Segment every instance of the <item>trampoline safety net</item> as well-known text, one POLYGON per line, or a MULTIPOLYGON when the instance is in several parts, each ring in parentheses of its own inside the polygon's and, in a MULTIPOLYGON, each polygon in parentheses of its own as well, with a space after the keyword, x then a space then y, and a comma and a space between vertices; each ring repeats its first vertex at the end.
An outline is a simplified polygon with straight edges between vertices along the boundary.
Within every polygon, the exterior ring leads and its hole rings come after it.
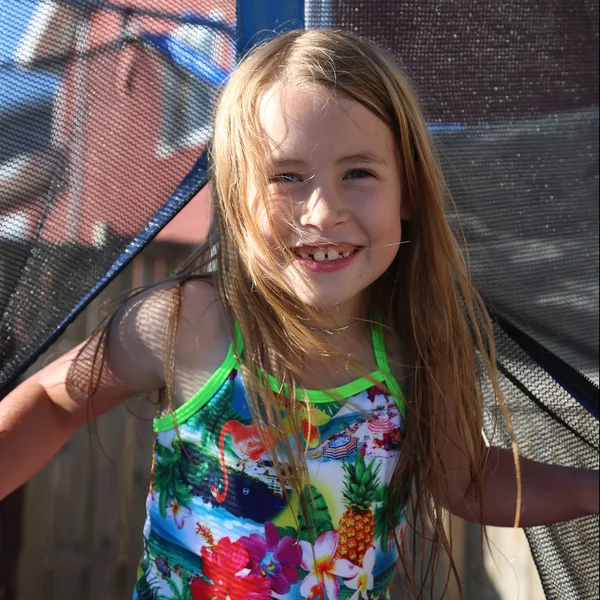
MULTIPOLYGON (((448 216, 467 247, 472 277, 494 315, 502 382, 523 456, 569 466, 598 468, 598 3, 586 1, 503 2, 364 0, 300 1, 201 0, 139 1, 113 0, 0 0, 0 395, 65 328, 68 323, 206 183, 205 147, 211 135, 211 116, 218 90, 239 57, 261 34, 267 10, 269 29, 336 27, 369 37, 398 57, 422 97, 456 207, 448 216)), ((526 530, 547 598, 556 600, 598 598, 598 517, 526 530)), ((486 434, 498 445, 510 446, 507 431, 493 428, 491 410, 486 412, 486 434)))

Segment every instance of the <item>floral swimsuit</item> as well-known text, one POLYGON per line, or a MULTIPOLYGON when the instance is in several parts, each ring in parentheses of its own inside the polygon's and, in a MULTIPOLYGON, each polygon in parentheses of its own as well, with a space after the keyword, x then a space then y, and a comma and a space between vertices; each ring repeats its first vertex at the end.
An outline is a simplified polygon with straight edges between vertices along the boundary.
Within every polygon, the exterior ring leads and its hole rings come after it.
MULTIPOLYGON (((403 394, 388 365, 381 327, 373 326, 372 333, 378 371, 328 392, 306 390, 309 408, 303 408, 302 435, 307 445, 308 483, 302 491, 310 499, 313 514, 308 525, 298 509, 298 494, 283 488, 252 421, 246 401, 233 343, 221 366, 191 399, 170 415, 154 420, 156 437, 144 535, 144 550, 133 600, 301 600, 388 599, 397 553, 395 539, 401 536, 404 524, 404 506, 395 507, 393 525, 386 506, 387 492, 401 446, 404 413, 403 394), (372 382, 385 382, 385 390, 372 382)), ((242 346, 241 334, 236 326, 236 349, 242 346)), ((279 390, 277 382, 269 376, 274 391, 279 390)))

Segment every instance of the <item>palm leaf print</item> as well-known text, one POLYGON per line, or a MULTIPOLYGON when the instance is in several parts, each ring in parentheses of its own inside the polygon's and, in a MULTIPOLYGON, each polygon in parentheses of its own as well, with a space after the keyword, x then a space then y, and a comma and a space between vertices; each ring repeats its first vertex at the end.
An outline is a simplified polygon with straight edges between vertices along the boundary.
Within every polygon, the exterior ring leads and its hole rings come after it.
POLYGON ((309 506, 310 523, 306 523, 301 510, 298 514, 298 522, 299 526, 298 537, 301 540, 308 541, 313 544, 318 536, 326 532, 334 529, 334 527, 325 498, 314 486, 305 485, 303 489, 301 504, 309 506))
POLYGON ((157 442, 155 445, 155 450, 157 458, 154 476, 154 489, 159 495, 159 509, 161 516, 166 517, 166 510, 170 501, 174 501, 180 506, 187 506, 192 499, 191 486, 182 480, 180 466, 188 461, 187 457, 183 453, 182 445, 176 437, 172 442, 173 451, 157 442))
POLYGON ((408 481, 402 485, 402 492, 398 497, 393 506, 389 507, 389 490, 390 486, 389 482, 378 487, 378 504, 374 511, 375 525, 375 537, 379 541, 382 552, 387 552, 390 544, 393 540, 395 528, 400 522, 409 491, 408 481))
POLYGON ((192 596, 190 591, 190 587, 183 581, 181 581, 181 589, 178 588, 177 585, 173 579, 168 579, 167 583, 171 591, 172 595, 168 596, 164 596, 165 600, 194 600, 192 596))
POLYGON ((333 400, 329 402, 321 403, 313 410, 318 410, 330 417, 334 416, 338 413, 342 406, 340 402, 333 400))
POLYGON ((150 561, 147 552, 144 552, 140 567, 142 572, 136 584, 135 590, 138 595, 138 600, 159 600, 159 593, 158 595, 159 586, 156 579, 154 578, 149 581, 146 574, 150 573, 150 561))

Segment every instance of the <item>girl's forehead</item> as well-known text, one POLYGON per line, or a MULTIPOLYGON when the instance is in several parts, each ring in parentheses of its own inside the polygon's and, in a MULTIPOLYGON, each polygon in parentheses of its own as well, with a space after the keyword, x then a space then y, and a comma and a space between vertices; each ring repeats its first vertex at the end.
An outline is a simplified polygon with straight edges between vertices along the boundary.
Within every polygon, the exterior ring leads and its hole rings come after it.
POLYGON ((388 126, 365 106, 343 94, 317 87, 302 87, 291 84, 280 84, 265 93, 260 102, 258 115, 263 135, 274 160, 287 159, 289 154, 308 153, 319 155, 329 153, 338 148, 344 148, 349 152, 370 152, 376 154, 388 154, 394 151, 394 137, 388 126))

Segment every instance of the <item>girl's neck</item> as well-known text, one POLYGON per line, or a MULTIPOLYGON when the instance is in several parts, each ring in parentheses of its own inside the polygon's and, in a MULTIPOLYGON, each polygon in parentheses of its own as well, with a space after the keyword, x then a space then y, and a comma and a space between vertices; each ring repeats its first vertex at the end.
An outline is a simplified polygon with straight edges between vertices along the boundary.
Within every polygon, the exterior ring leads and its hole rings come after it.
POLYGON ((329 351, 324 355, 305 355, 301 362, 301 369, 304 375, 299 383, 303 387, 310 389, 330 389, 350 382, 374 370, 376 362, 372 346, 370 322, 362 319, 355 319, 348 328, 338 332, 328 333, 317 331, 313 332, 315 336, 329 351))
POLYGON ((356 325, 361 321, 365 321, 367 316, 366 314, 364 298, 362 294, 360 297, 356 297, 330 308, 321 310, 317 309, 315 312, 315 318, 305 321, 304 324, 316 333, 328 336, 335 335, 339 333, 349 333, 351 329, 356 329, 356 325))
POLYGON ((371 321, 367 318, 362 299, 323 312, 322 318, 307 323, 317 340, 330 350, 328 355, 305 355, 302 365, 306 380, 301 383, 310 389, 329 389, 349 382, 372 371, 376 363, 372 346, 371 321))

